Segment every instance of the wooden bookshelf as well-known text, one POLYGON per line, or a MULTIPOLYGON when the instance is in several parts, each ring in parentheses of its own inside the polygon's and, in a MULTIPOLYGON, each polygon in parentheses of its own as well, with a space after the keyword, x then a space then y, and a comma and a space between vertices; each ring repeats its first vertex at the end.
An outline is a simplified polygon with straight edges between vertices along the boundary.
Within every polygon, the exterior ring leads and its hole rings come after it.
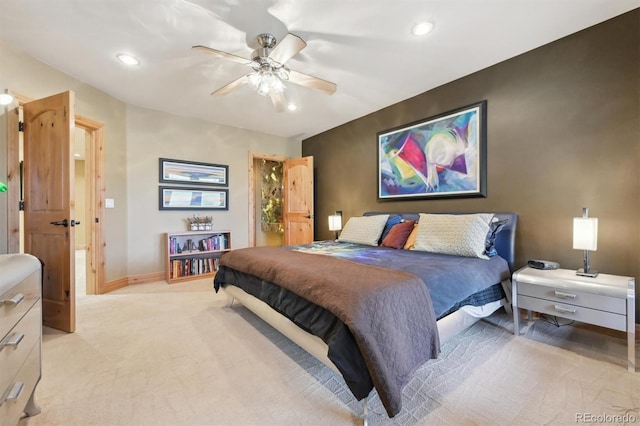
POLYGON ((209 230, 211 231, 192 231, 176 233, 165 233, 166 246, 165 279, 169 284, 208 277, 213 277, 217 271, 219 258, 223 253, 231 250, 231 231, 209 230))

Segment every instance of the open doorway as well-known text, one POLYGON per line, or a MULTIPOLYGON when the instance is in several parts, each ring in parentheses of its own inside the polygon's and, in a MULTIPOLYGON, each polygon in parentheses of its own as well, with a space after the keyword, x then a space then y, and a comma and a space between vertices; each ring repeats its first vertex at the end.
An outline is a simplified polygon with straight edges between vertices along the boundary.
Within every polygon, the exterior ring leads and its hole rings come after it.
POLYGON ((249 246, 282 246, 284 242, 284 232, 283 209, 284 205, 283 166, 286 157, 266 154, 250 153, 249 158, 250 165, 249 170, 250 193, 249 200, 249 246))
POLYGON ((90 264, 87 260, 87 252, 90 247, 90 235, 87 231, 90 219, 89 214, 88 204, 91 195, 89 184, 91 180, 88 175, 91 169, 91 156, 86 157, 87 152, 91 153, 91 134, 81 127, 75 128, 73 153, 75 166, 74 168, 75 180, 75 216, 80 223, 75 229, 75 280, 76 296, 84 296, 88 294, 95 294, 95 285, 90 285, 89 293, 87 290, 87 277, 91 279, 92 274, 90 268, 90 264))
MULTIPOLYGON (((76 205, 76 220, 80 221, 80 226, 75 227, 76 247, 82 248, 79 261, 75 262, 76 268, 76 276, 82 275, 84 284, 82 290, 87 294, 101 294, 105 292, 106 281, 104 250, 104 207, 105 189, 104 172, 105 168, 104 145, 104 124, 87 118, 75 115, 75 141, 71 151, 81 156, 74 157, 75 168, 74 178, 81 174, 80 182, 76 182, 75 191, 82 200, 83 206, 76 205)), ((9 111, 7 115, 7 158, 9 189, 8 194, 8 252, 13 253, 24 252, 24 212, 18 208, 22 201, 23 133, 19 130, 23 121, 23 105, 33 100, 13 92, 14 97, 19 101, 19 106, 9 111)))

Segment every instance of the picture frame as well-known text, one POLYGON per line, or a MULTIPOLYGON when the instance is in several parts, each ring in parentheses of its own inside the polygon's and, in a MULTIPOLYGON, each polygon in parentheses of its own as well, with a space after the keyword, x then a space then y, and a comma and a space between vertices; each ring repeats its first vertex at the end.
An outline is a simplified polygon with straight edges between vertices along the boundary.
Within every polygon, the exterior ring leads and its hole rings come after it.
POLYGON ((193 187, 159 186, 159 210, 229 210, 228 195, 228 189, 193 187))
POLYGON ((159 182, 164 183, 217 186, 229 186, 229 167, 225 165, 200 162, 163 158, 159 158, 159 182))
POLYGON ((479 102, 411 123, 377 133, 378 165, 378 200, 434 199, 443 198, 486 197, 486 164, 487 158, 486 99, 479 102))

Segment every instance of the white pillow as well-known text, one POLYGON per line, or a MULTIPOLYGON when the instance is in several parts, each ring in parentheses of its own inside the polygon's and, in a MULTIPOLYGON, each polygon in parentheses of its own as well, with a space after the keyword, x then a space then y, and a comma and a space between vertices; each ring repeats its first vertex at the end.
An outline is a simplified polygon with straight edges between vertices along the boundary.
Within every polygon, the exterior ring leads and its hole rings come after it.
POLYGON ((490 259, 485 254, 485 242, 494 214, 462 214, 458 215, 446 214, 427 214, 421 213, 418 224, 418 229, 414 249, 424 251, 468 257, 476 257, 484 259, 490 259))
POLYGON ((352 217, 348 220, 339 236, 338 241, 345 242, 356 243, 366 245, 377 246, 381 235, 389 215, 371 215, 373 216, 352 217))

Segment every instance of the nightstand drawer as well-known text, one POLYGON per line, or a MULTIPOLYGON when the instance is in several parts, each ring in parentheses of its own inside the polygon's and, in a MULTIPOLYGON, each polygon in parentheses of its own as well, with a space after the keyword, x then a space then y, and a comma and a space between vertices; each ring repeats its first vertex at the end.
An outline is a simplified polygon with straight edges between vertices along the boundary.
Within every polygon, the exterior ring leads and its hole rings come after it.
POLYGON ((626 316, 626 300, 624 299, 572 290, 573 289, 557 288, 519 282, 518 285, 518 293, 519 297, 528 296, 564 304, 572 305, 616 314, 626 316))
POLYGON ((560 301, 551 301, 523 295, 519 295, 517 307, 542 313, 605 327, 622 331, 627 331, 627 319, 626 315, 613 313, 574 305, 560 301))

